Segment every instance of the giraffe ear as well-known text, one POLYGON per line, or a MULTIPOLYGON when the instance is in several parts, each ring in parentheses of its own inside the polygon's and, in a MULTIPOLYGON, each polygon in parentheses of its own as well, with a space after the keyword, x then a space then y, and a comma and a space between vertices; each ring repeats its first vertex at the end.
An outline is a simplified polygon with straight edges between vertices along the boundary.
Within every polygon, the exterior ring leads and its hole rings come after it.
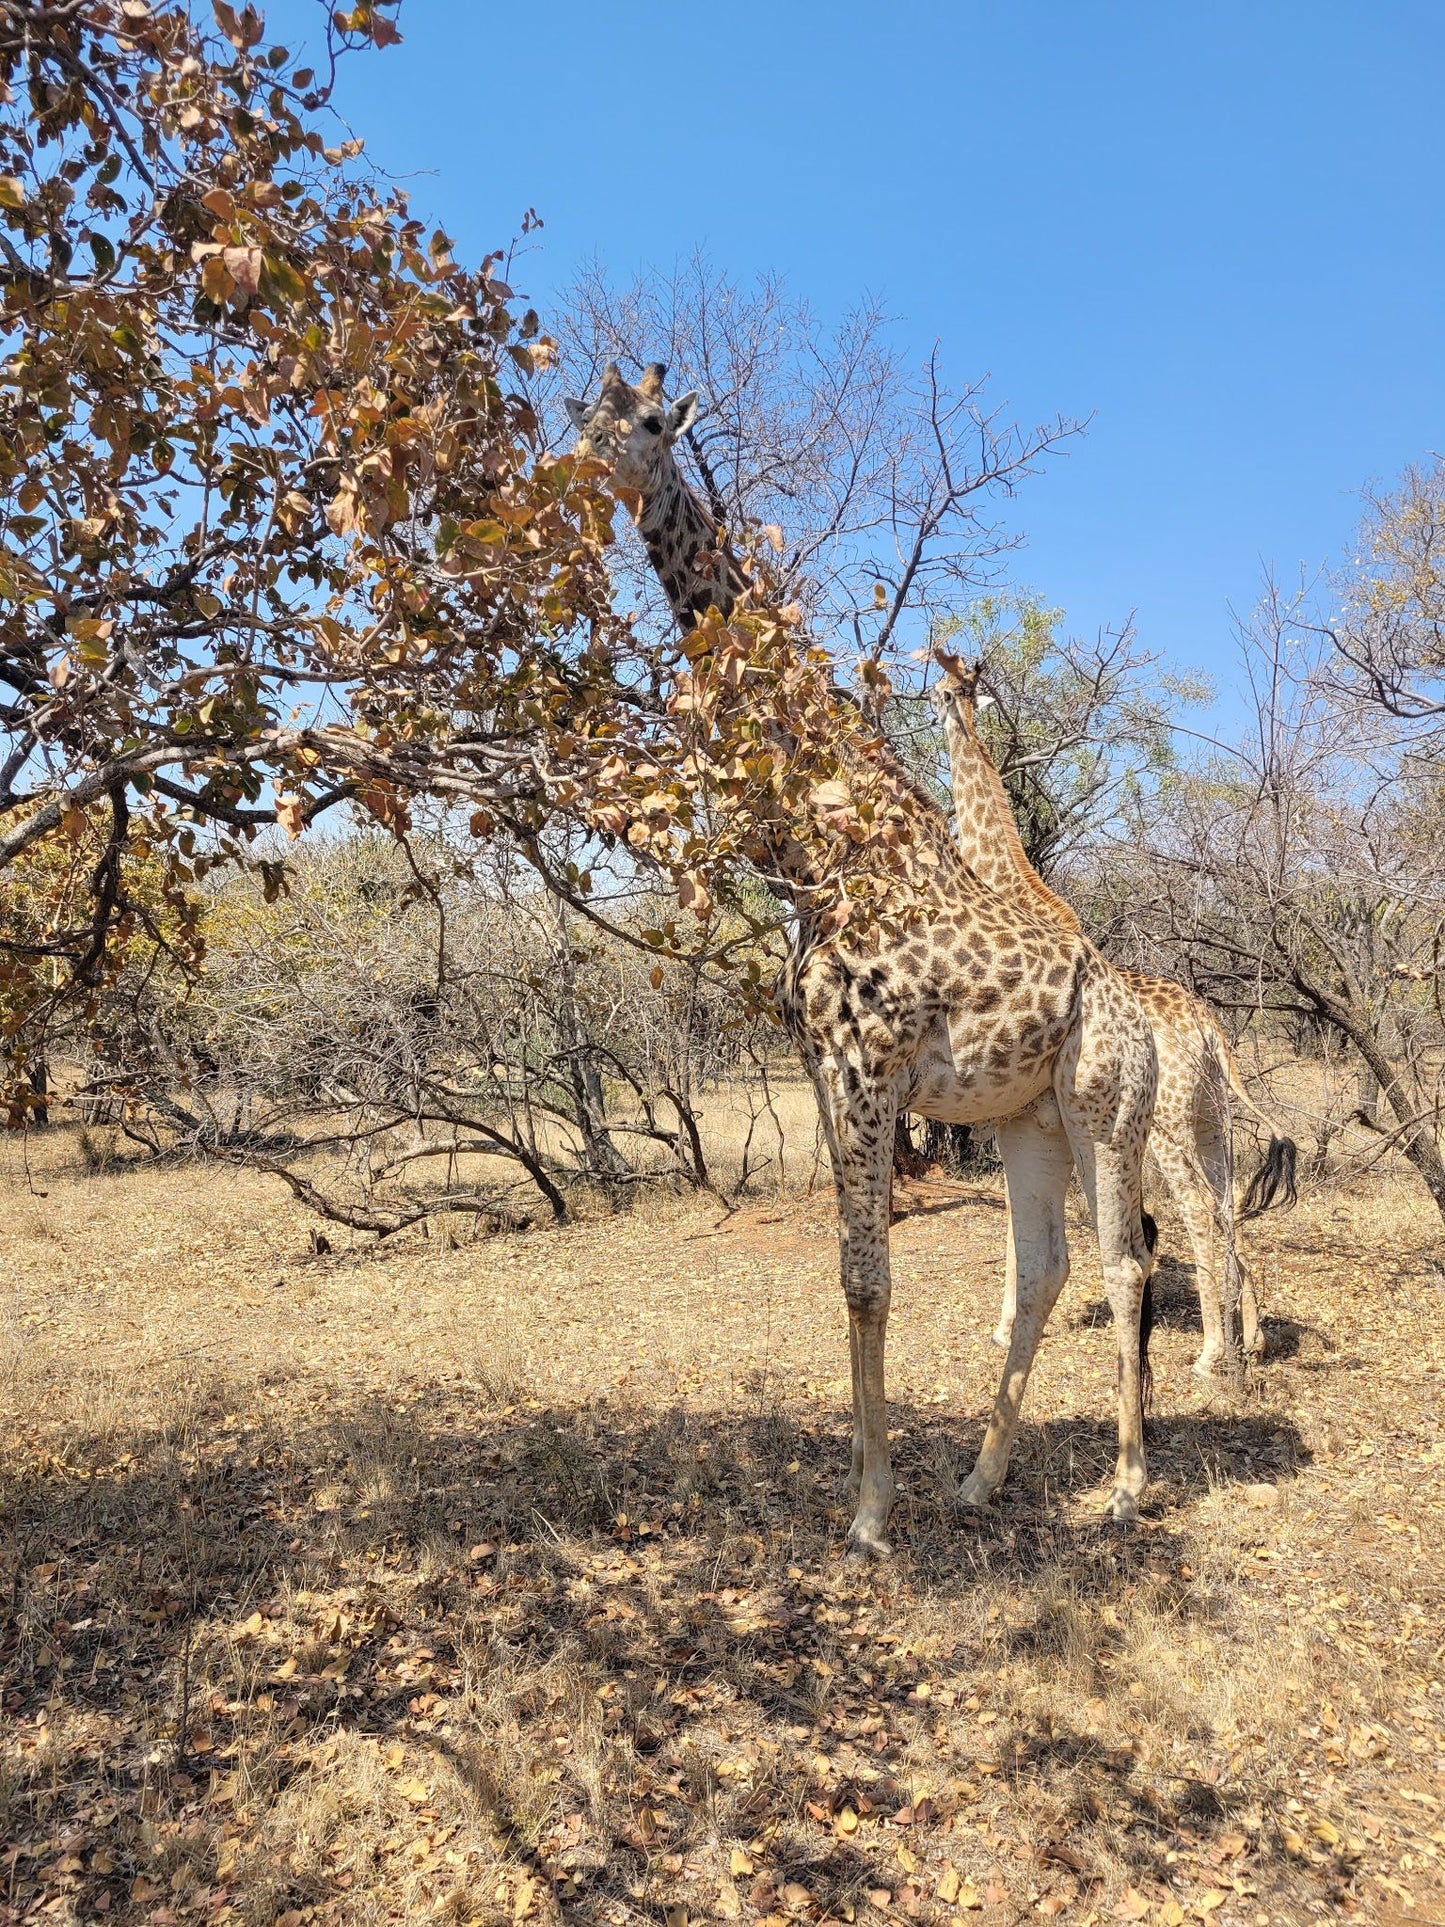
POLYGON ((687 432, 697 417, 700 399, 698 391, 694 390, 683 395, 674 402, 667 416, 667 436, 669 441, 673 441, 687 432))
POLYGON ((982 713, 996 705, 996 698, 990 694, 980 693, 975 700, 975 713, 982 713))
POLYGON ((585 403, 573 398, 564 398, 564 408, 568 417, 574 428, 580 430, 584 428, 588 419, 589 412, 585 403))

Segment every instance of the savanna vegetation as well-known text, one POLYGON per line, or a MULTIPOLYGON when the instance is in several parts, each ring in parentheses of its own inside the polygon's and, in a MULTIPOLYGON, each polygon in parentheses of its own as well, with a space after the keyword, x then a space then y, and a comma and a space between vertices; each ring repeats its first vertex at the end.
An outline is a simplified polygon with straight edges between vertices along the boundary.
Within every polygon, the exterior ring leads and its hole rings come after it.
POLYGON ((783 1921, 1432 1921, 1445 1907, 1442 1465, 1445 1333, 1445 466, 1428 462, 1367 497, 1351 555, 1293 593, 1270 581, 1238 635, 1239 682, 1220 704, 1125 625, 1090 639, 1015 579, 1003 503, 1077 427, 1014 424, 936 357, 916 368, 876 304, 825 326, 781 279, 737 282, 702 257, 622 285, 596 265, 542 316, 517 295, 507 246, 467 266, 334 115, 348 68, 399 37, 393 0, 317 12, 314 60, 273 44, 256 9, 165 0, 0 1, 0 1099, 0 1919, 177 1923, 783 1921), (1109 1349, 1097 1279, 1082 1261, 1038 1364, 1004 1500, 979 1519, 952 1503, 992 1394, 1004 1193, 978 1137, 916 1124, 899 1145, 891 1395, 902 1481, 889 1566, 842 1561, 850 1416, 831 1189, 816 1111, 770 997, 800 899, 775 860, 783 825, 816 912, 860 934, 908 910, 915 809, 948 806, 947 758, 926 689, 933 644, 984 659, 983 726, 1030 857, 1109 956, 1186 982, 1223 1014, 1245 1075, 1304 1148, 1299 1208, 1246 1233, 1270 1342, 1239 1397, 1190 1377, 1199 1308, 1166 1210, 1146 1518, 1128 1535, 1100 1522, 1109 1349), (656 356, 703 405, 676 453, 727 538, 746 593, 680 638, 599 463, 574 460, 562 399, 656 356))

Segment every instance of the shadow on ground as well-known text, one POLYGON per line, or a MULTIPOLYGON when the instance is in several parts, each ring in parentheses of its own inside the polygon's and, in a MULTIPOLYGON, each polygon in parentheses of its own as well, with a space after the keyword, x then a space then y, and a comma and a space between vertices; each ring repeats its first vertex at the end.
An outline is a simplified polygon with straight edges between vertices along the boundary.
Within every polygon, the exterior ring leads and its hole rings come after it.
MULTIPOLYGON (((197 1399, 184 1424, 76 1437, 42 1465, 13 1459, 4 1471, 5 1715, 51 1734, 104 1732, 103 1762, 81 1747, 0 1793, 16 1879, 60 1837, 76 1843, 70 1889, 79 1917, 132 1918, 128 1902, 146 1893, 157 1811, 176 1809, 199 1841, 221 1773, 246 1761, 263 1808, 321 1745, 424 1734, 510 1852, 544 1875, 583 1921, 635 1901, 661 1854, 702 1835, 747 1840, 780 1814, 771 1878, 798 1881, 831 1914, 898 1880, 892 1863, 835 1833, 838 1813, 893 1814, 909 1806, 900 1762, 923 1734, 978 1687, 988 1610, 1020 1650, 1061 1651, 1056 1615, 1150 1591, 1176 1616, 1220 1611, 1190 1586, 1178 1518, 1192 1496, 1236 1482, 1287 1479, 1308 1455, 1282 1414, 1157 1416, 1149 1426, 1154 1519, 1130 1535, 1079 1515, 1086 1495, 1107 1480, 1115 1451, 1111 1426, 1088 1420, 1022 1426, 1006 1493, 984 1518, 959 1511, 953 1495, 979 1444, 980 1424, 897 1403, 896 1563, 859 1571, 841 1563, 847 1434, 842 1415, 798 1402, 731 1408, 503 1405, 465 1386, 424 1389, 391 1401, 342 1399, 249 1422, 224 1388, 197 1399), (926 1648, 898 1641, 895 1604, 906 1588, 912 1614, 947 1605, 953 1628, 926 1648), (757 1768, 725 1777, 718 1733, 751 1735, 757 1768), (569 1783, 581 1754, 547 1752, 558 1719, 569 1734, 587 1732, 588 1785, 569 1783), (539 1795, 527 1749, 556 1768, 539 1795), (820 1779, 819 1753, 840 1765, 820 1779)), ((1068 1727, 1018 1716, 952 1741, 955 1769, 995 1785, 1059 1787, 1070 1826, 1109 1812, 1118 1851, 1143 1874, 1158 1870, 1169 1828, 1222 1823, 1228 1801, 1160 1791, 1138 1761, 1068 1727)), ((262 1845, 234 1878, 252 1883, 244 1917, 268 1919, 335 1899, 326 1865, 296 1867, 262 1845)), ((1108 1631, 1098 1633, 1098 1691, 1113 1692, 1108 1631)))

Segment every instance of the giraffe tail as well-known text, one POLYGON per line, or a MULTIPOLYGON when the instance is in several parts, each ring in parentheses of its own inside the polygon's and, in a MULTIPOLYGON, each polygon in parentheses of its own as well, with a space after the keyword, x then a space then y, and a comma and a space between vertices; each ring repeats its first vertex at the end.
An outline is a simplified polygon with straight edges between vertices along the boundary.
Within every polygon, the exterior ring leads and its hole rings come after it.
POLYGON ((1296 1171, 1297 1163, 1297 1147, 1293 1139, 1280 1135, 1271 1135, 1264 1158, 1250 1181, 1238 1214, 1239 1222, 1245 1222, 1278 1205, 1288 1207, 1297 1199, 1296 1171))
POLYGON ((1220 1030, 1216 1040, 1229 1086, 1236 1098, 1270 1133, 1265 1157, 1251 1179, 1238 1213, 1238 1222, 1245 1222, 1276 1206, 1285 1207, 1293 1205, 1297 1198, 1297 1146, 1251 1096, 1245 1087, 1226 1039, 1220 1030))

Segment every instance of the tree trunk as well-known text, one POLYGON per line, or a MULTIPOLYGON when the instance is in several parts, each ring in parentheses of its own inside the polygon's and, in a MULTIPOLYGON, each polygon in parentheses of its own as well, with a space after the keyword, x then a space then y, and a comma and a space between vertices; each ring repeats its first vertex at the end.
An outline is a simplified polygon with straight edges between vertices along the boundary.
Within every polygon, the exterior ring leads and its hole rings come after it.
POLYGON ((930 1119, 925 1130, 924 1157, 929 1164, 939 1166, 952 1177, 975 1177, 984 1175, 998 1169, 999 1161, 989 1133, 977 1134, 970 1125, 940 1123, 930 1119))
POLYGON ((927 1167, 926 1161, 918 1152, 913 1141, 910 1119, 907 1113, 900 1111, 896 1119, 893 1161, 893 1171, 896 1178, 915 1179, 922 1176, 927 1167))
POLYGON ((626 1176, 632 1169, 611 1138, 606 1121, 605 1088, 583 1020, 576 982, 576 972, 564 906, 556 896, 552 897, 557 937, 556 949, 561 985, 557 1006, 558 1025, 572 1090, 576 1121, 582 1138, 588 1168, 601 1178, 626 1176))
POLYGON ((1311 1000, 1356 1049, 1395 1116, 1401 1152, 1416 1169, 1445 1221, 1445 1165, 1431 1116, 1420 1117, 1422 1107, 1409 1091, 1386 1052, 1370 1015, 1357 1004, 1322 991, 1314 985, 1299 984, 1311 1000))

